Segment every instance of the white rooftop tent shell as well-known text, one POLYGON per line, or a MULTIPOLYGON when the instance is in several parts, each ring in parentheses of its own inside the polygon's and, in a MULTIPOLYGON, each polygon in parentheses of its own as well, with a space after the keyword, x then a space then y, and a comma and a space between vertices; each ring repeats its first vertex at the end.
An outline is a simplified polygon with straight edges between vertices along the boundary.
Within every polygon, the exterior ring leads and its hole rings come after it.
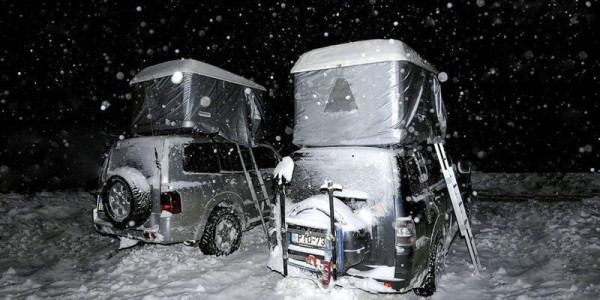
POLYGON ((225 81, 259 90, 266 91, 264 87, 238 75, 232 73, 212 65, 191 59, 183 59, 179 60, 175 60, 162 63, 145 68, 138 73, 131 81, 130 84, 135 84, 141 82, 160 78, 162 77, 171 76, 176 72, 197 74, 202 75, 220 80, 225 81))
POLYGON ((300 146, 356 146, 379 145, 403 145, 419 143, 426 141, 432 143, 444 138, 446 129, 446 114, 437 77, 438 71, 405 44, 397 40, 368 40, 326 47, 309 51, 301 56, 291 71, 295 78, 295 121, 293 142, 300 146))
POLYGON ((436 69, 423 59, 412 48, 400 41, 391 39, 386 40, 382 39, 375 39, 330 46, 309 51, 303 54, 292 68, 291 73, 298 73, 302 72, 351 66, 381 62, 394 61, 407 61, 412 63, 435 74, 439 73, 436 69))
POLYGON ((143 134, 184 130, 202 134, 218 135, 228 140, 251 147, 255 146, 260 138, 260 127, 264 118, 262 98, 262 92, 267 90, 262 86, 240 76, 211 65, 191 59, 185 59, 166 62, 145 68, 136 75, 130 83, 134 86, 136 94, 135 100, 140 100, 132 122, 132 131, 139 134, 143 134))

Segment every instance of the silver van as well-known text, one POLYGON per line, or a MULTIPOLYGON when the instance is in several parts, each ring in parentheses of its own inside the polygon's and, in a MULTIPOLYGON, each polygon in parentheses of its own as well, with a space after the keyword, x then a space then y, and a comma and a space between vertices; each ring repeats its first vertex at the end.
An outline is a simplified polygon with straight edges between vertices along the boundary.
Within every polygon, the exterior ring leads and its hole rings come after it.
POLYGON ((97 206, 93 213, 95 228, 101 233, 134 239, 149 243, 168 244, 186 242, 193 245, 197 244, 205 254, 227 255, 237 250, 240 244, 242 232, 261 222, 261 218, 269 215, 268 194, 272 193, 272 172, 279 159, 277 152, 269 145, 260 145, 251 149, 218 137, 209 137, 194 135, 163 135, 131 138, 116 142, 104 163, 101 178, 101 188, 97 197, 97 206), (254 201, 251 189, 255 190, 255 195, 263 201, 254 201), (260 184, 267 195, 260 195, 260 184), (248 177, 251 172, 256 177, 248 177), (263 214, 259 214, 259 205, 263 214))

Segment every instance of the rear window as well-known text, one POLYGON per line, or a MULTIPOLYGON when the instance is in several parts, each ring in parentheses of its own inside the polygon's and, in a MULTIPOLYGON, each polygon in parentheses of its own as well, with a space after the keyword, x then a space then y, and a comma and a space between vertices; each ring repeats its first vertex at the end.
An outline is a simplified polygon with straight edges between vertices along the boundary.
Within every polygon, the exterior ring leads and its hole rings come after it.
POLYGON ((231 143, 226 143, 222 144, 219 144, 217 148, 219 157, 221 164, 221 170, 228 172, 236 172, 243 171, 243 169, 235 144, 231 143))
POLYGON ((219 160, 216 149, 213 144, 201 144, 189 144, 184 147, 184 156, 183 167, 184 171, 188 172, 199 173, 217 173, 220 171, 219 160))
POLYGON ((330 180, 343 186, 344 190, 353 190, 367 193, 369 197, 367 205, 370 207, 379 203, 391 207, 393 203, 391 195, 393 180, 392 166, 387 155, 382 155, 376 150, 346 149, 342 148, 336 149, 329 148, 321 151, 315 150, 294 153, 294 166, 293 177, 288 191, 288 195, 292 202, 299 202, 311 196, 321 194, 320 187, 326 180, 330 180))

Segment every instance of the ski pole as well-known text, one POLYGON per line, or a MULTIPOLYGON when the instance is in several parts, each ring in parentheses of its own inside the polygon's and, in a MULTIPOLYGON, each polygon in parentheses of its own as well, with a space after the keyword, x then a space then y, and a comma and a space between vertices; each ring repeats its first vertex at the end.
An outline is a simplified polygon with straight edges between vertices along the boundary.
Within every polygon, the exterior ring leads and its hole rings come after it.
POLYGON ((330 230, 332 237, 332 267, 333 279, 336 280, 337 278, 337 237, 336 239, 337 231, 335 228, 334 202, 333 191, 342 191, 342 186, 338 184, 335 184, 331 181, 326 181, 324 185, 321 187, 321 191, 326 190, 328 194, 329 198, 330 222, 330 230))
POLYGON ((285 207, 286 197, 285 188, 285 184, 280 184, 282 185, 278 185, 279 193, 280 218, 280 228, 278 228, 279 232, 281 236, 281 242, 283 265, 283 275, 287 277, 287 257, 285 244, 287 243, 287 234, 286 230, 285 207))

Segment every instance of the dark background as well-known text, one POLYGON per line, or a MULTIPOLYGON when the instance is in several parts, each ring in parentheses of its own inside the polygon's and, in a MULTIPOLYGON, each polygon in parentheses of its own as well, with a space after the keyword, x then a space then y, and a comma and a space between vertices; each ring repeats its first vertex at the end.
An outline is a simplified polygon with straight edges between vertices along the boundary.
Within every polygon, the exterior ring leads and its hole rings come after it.
POLYGON ((254 80, 270 89, 265 103, 269 131, 267 139, 286 154, 293 150, 288 127, 293 127, 293 84, 289 71, 302 52, 329 45, 373 38, 391 38, 403 40, 450 77, 441 87, 449 114, 449 149, 455 157, 462 155, 474 162, 478 170, 488 172, 598 172, 600 159, 599 51, 600 27, 597 1, 483 1, 415 1, 321 1, 247 2, 243 7, 208 1, 2 1, 0 7, 0 191, 75 188, 93 187, 104 149, 110 142, 110 138, 126 133, 131 117, 132 99, 128 82, 142 67, 177 58, 192 58, 212 64, 254 80), (102 111, 102 103, 111 105, 102 111))

